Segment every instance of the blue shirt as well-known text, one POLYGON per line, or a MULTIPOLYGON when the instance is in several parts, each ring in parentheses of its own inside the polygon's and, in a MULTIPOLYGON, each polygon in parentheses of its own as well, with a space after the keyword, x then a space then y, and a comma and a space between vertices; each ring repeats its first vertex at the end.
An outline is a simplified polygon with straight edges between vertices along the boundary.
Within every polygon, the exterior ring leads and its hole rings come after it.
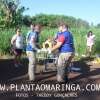
POLYGON ((26 51, 34 51, 36 46, 37 37, 37 33, 32 31, 31 31, 27 33, 27 37, 26 38, 27 42, 26 51), (34 43, 33 41, 34 38, 34 43))
POLYGON ((64 39, 64 41, 60 48, 59 47, 59 52, 63 53, 70 52, 74 52, 75 51, 74 46, 73 38, 72 34, 68 31, 64 31, 66 32, 62 32, 58 33, 58 37, 57 35, 58 38, 63 35, 64 39))

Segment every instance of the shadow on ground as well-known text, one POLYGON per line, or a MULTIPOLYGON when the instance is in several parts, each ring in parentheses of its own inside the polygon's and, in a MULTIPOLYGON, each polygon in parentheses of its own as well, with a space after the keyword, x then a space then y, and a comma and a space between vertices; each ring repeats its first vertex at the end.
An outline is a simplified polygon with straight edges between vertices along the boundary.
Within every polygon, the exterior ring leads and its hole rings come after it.
MULTIPOLYGON (((16 79, 18 77, 22 77, 20 76, 26 75, 26 77, 29 77, 25 74, 27 74, 28 68, 28 61, 27 59, 23 59, 22 62, 23 65, 21 66, 18 67, 20 68, 17 68, 14 66, 13 59, 0 59, 0 81, 5 81, 10 80, 14 78, 16 79)), ((71 79, 70 79, 71 81, 78 80, 82 78, 86 78, 88 76, 98 75, 100 74, 100 70, 99 68, 95 70, 91 71, 90 70, 90 66, 93 66, 86 63, 88 62, 94 59, 95 58, 83 58, 78 61, 75 61, 74 63, 74 67, 82 69, 81 70, 77 72, 81 74, 79 75, 78 76, 71 79)), ((36 74, 37 79, 35 80, 40 81, 47 79, 48 81, 51 76, 51 81, 53 76, 54 78, 56 75, 56 71, 48 71, 46 72, 36 74)), ((38 64, 37 66, 39 66, 38 64)))
POLYGON ((26 63, 28 63, 27 59, 23 59, 22 61, 23 65, 18 67, 18 68, 15 67, 13 61, 14 63, 13 59, 0 59, 0 81, 6 81, 15 77, 18 77, 23 75, 27 73, 27 68, 28 64, 26 63))
MULTIPOLYGON (((30 83, 31 83, 31 82, 27 80, 28 75, 27 74, 27 69, 28 71, 27 65, 28 67, 28 63, 27 59, 24 59, 22 60, 23 66, 18 67, 20 68, 15 68, 13 63, 13 59, 9 59, 3 60, 1 58, 0 63, 0 81, 3 82, 8 82, 10 81, 7 80, 12 80, 12 81, 11 82, 14 82, 19 84, 20 86, 21 82, 30 83), (25 77, 22 77, 23 76, 25 77), (15 79, 13 80, 12 79, 15 79)), ((100 77, 99 77, 95 79, 94 78, 90 78, 90 77, 100 75, 100 68, 96 68, 95 70, 91 70, 91 66, 93 65, 90 65, 86 62, 88 62, 94 59, 95 58, 83 58, 78 61, 76 61, 75 60, 74 65, 76 68, 80 68, 81 70, 77 72, 75 72, 74 75, 73 74, 73 72, 71 75, 73 76, 76 74, 78 73, 78 75, 74 77, 69 79, 69 83, 71 84, 75 83, 76 84, 80 84, 81 87, 85 87, 83 86, 89 83, 92 84, 92 83, 96 83, 98 81, 100 84, 100 77)), ((36 81, 34 82, 42 83, 46 82, 51 84, 53 83, 57 83, 56 80, 56 73, 58 72, 54 71, 50 71, 48 72, 36 73, 36 81)), ((79 97, 77 98, 68 98, 68 100, 91 100, 89 99, 94 100, 99 100, 100 94, 99 96, 99 92, 90 92, 84 91, 86 92, 78 92, 79 97)), ((35 97, 32 97, 25 99, 17 99, 14 97, 13 99, 13 97, 9 99, 6 97, 1 96, 3 94, 0 94, 0 96, 2 99, 0 100, 33 100, 33 98, 35 99, 35 97)), ((53 99, 51 98, 43 98, 43 100, 52 100, 50 99, 54 100, 54 97, 53 99)), ((66 100, 66 97, 65 99, 63 98, 55 98, 55 100, 57 99, 58 100, 66 100)), ((37 100, 41 100, 41 98, 36 98, 37 100)), ((11 92, 10 94, 12 94, 11 92)), ((8 94, 9 96, 9 93, 8 94)))

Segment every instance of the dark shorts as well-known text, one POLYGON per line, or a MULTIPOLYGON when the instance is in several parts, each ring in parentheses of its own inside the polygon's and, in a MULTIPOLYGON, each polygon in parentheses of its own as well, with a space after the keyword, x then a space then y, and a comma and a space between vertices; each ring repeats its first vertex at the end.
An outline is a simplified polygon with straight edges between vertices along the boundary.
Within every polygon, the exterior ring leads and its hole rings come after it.
POLYGON ((15 55, 21 55, 22 53, 22 49, 15 49, 14 52, 15 55))

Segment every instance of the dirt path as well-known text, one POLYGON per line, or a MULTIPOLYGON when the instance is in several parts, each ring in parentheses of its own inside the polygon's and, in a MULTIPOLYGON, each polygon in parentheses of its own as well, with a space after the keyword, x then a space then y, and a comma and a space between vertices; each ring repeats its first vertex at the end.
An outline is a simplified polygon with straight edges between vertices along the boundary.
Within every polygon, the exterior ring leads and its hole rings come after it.
MULTIPOLYGON (((91 63, 92 62, 90 61, 94 59, 89 59, 85 58, 86 59, 82 59, 79 61, 75 61, 74 64, 75 67, 80 68, 80 71, 74 71, 69 73, 69 82, 67 83, 72 84, 79 84, 83 89, 88 84, 100 84, 100 65, 95 65, 91 63)), ((35 83, 31 81, 28 81, 27 69, 28 63, 27 59, 23 59, 22 64, 23 62, 23 66, 18 67, 20 68, 15 68, 13 63, 13 59, 0 59, 0 78, 1 84, 5 84, 7 85, 11 83, 15 83, 19 85, 20 87, 21 83, 25 83, 29 84, 30 83, 35 83)), ((51 84, 55 84, 57 83, 56 80, 56 73, 55 66, 53 71, 53 66, 48 67, 49 69, 49 70, 45 72, 41 72, 41 71, 44 67, 45 66, 41 65, 38 64, 36 71, 36 82, 35 80, 36 84, 38 82, 39 84, 47 82, 47 83, 51 84)), ((78 96, 77 98, 68 98, 68 100, 100 100, 99 97, 100 99, 100 90, 98 91, 77 91, 75 92, 79 95, 78 96)), ((0 95, 1 99, 0 100, 8 100, 8 98, 10 98, 9 100, 18 100, 14 97, 9 97, 9 94, 12 95, 13 95, 15 91, 11 92, 8 92, 2 93, 2 91, 0 91, 0 95), (5 96, 6 94, 6 98, 5 96)), ((34 97, 30 97, 30 99, 26 98, 29 100, 30 100, 34 97)), ((66 100, 66 98, 59 98, 60 99, 64 99, 66 100)), ((49 100, 49 99, 44 98, 44 99, 49 100)), ((23 99, 18 99, 21 100, 25 100, 23 99)), ((56 99, 58 100, 58 98, 55 98, 56 99)), ((38 99, 40 100, 39 97, 38 99)))

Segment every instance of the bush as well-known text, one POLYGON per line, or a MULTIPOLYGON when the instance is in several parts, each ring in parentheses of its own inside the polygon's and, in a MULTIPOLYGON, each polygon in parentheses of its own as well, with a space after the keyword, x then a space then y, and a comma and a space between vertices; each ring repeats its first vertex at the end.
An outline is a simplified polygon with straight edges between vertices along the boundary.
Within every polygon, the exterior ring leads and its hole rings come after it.
MULTIPOLYGON (((79 29, 75 28, 72 28, 71 31, 73 33, 75 46, 76 52, 80 55, 85 54, 86 48, 86 37, 85 39, 86 34, 89 30, 83 28, 79 29)), ((14 29, 5 29, 1 31, 0 36, 0 54, 9 54, 10 50, 10 42, 13 35, 14 33, 15 35, 14 29)), ((46 28, 46 26, 41 33, 40 36, 40 44, 42 47, 42 43, 49 37, 53 38, 53 37, 57 31, 57 29, 46 28)), ((100 45, 99 47, 100 41, 99 42, 100 33, 99 35, 100 29, 99 29, 93 28, 95 29, 91 29, 94 33, 96 36, 95 52, 96 53, 100 53, 100 45)), ((26 27, 22 27, 22 32, 25 37, 26 35, 27 31, 28 33, 28 28, 26 27)))

